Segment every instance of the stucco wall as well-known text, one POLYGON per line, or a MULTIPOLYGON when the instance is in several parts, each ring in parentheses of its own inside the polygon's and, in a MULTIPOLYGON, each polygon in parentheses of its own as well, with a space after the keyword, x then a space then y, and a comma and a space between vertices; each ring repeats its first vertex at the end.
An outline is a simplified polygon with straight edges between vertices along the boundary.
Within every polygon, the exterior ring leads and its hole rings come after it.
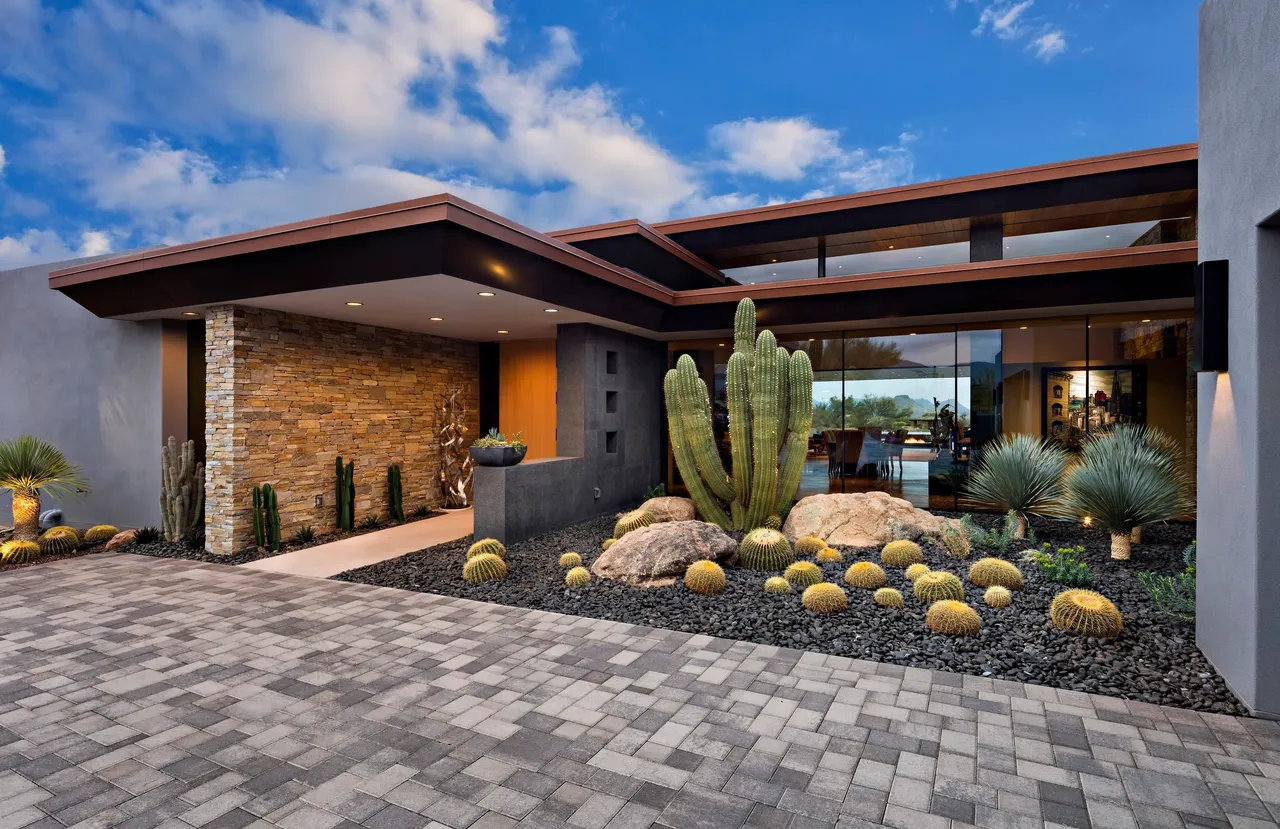
POLYGON ((251 493, 254 486, 269 482, 277 489, 283 536, 308 524, 323 533, 335 524, 334 456, 355 461, 356 523, 372 514, 387 518, 386 473, 390 463, 401 464, 405 512, 423 503, 435 508, 441 500, 438 486, 440 407, 446 387, 463 385, 472 415, 469 435, 477 431, 478 349, 476 343, 252 308, 218 307, 206 313, 206 535, 210 552, 237 553, 251 541, 251 493))
POLYGON ((1201 260, 1230 260, 1229 327, 1229 373, 1199 375, 1199 537, 1197 643, 1244 701, 1261 714, 1280 715, 1280 616, 1274 608, 1280 590, 1280 482, 1274 466, 1280 455, 1280 325, 1280 256, 1274 230, 1263 230, 1257 225, 1280 208, 1280 32, 1280 4, 1272 0, 1205 0, 1200 9, 1200 90, 1199 231, 1201 260))
MULTIPOLYGON (((51 441, 84 470, 92 488, 89 493, 62 505, 68 522, 80 526, 102 523, 130 526, 159 523, 160 449, 162 442, 162 331, 160 322, 140 323, 100 319, 48 286, 48 271, 74 264, 69 261, 0 272, 0 440, 26 433, 51 441)), ((0 523, 11 523, 9 495, 0 493, 0 523)), ((46 499, 45 508, 57 505, 46 499)))

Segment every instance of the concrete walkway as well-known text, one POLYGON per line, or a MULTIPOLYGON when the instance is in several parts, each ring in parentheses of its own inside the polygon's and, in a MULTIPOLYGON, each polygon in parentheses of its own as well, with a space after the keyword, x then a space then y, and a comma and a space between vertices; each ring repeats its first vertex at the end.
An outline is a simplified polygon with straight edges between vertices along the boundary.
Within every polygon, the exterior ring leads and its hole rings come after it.
POLYGON ((913 829, 1060 827, 1269 827, 1280 817, 1280 725, 979 678, 888 665, 396 590, 123 554, 103 554, 0 574, 0 827, 34 827, 370 829, 498 829, 512 826, 585 829, 861 829, 883 825, 913 829))
POLYGON ((446 513, 432 518, 392 527, 240 565, 244 568, 282 574, 326 578, 348 570, 377 563, 428 547, 456 540, 473 532, 473 510, 446 513))

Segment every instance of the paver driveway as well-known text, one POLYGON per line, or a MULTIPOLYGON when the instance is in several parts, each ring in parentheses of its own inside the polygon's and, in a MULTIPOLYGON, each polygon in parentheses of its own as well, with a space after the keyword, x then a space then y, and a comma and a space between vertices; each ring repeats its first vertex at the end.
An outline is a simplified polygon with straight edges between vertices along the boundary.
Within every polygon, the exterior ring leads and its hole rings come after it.
POLYGON ((123 555, 105 555, 0 574, 0 826, 239 827, 575 827, 579 829, 873 826, 1102 827, 1273 826, 1280 815, 1280 726, 1047 689, 365 586, 123 555))

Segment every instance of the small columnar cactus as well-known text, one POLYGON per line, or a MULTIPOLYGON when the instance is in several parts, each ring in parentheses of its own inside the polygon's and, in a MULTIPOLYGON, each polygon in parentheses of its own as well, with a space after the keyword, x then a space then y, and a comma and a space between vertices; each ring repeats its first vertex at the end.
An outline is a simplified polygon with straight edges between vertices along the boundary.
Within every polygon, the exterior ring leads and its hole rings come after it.
POLYGON ((484 538, 473 543, 469 548, 467 552, 467 559, 469 560, 478 556, 488 554, 503 558, 506 552, 505 547, 502 543, 492 538, 484 538))
POLYGON ((583 587, 588 585, 590 581, 590 573, 585 567, 579 566, 574 566, 566 572, 565 580, 565 584, 570 587, 583 587))
POLYGON ((771 593, 782 594, 791 592, 791 584, 784 577, 774 576, 765 580, 763 588, 765 592, 771 593))
POLYGON ((684 585, 691 591, 706 595, 712 595, 721 593, 725 590, 726 578, 723 569, 713 561, 705 560, 699 560, 690 565, 687 569, 684 578, 684 585))
POLYGON ((767 517, 762 523, 762 527, 774 530, 780 530, 782 526, 782 521, 781 517, 775 514, 767 517))
POLYGON ((926 623, 930 629, 937 633, 955 636, 963 636, 976 635, 981 629, 981 620, 977 612, 962 601, 952 600, 941 600, 931 604, 926 613, 926 623))
POLYGON ((817 584, 823 581, 823 575, 821 570, 815 563, 804 561, 791 564, 784 572, 784 578, 793 585, 800 586, 809 586, 817 584))
POLYGON ((1103 595, 1093 591, 1082 589, 1070 589, 1060 593, 1052 600, 1050 608, 1050 618, 1054 625, 1067 632, 1083 636, 1106 638, 1118 636, 1123 630, 1123 619, 1115 605, 1103 595))
POLYGON ((923 562, 923 554, 919 545, 909 540, 894 540, 884 546, 881 552, 881 562, 884 566, 893 567, 906 567, 923 562))
POLYGON ((601 547, 601 552, 606 551, 618 540, 613 537, 603 540, 601 547))
POLYGON ((1023 577, 1019 569, 1013 564, 1002 559, 994 558, 981 558, 971 566, 968 576, 970 582, 979 587, 988 587, 996 585, 1012 590, 1020 590, 1023 586, 1023 577))
POLYGON ((916 599, 923 603, 928 604, 943 600, 964 601, 964 586, 958 577, 948 572, 938 571, 931 571, 916 578, 913 588, 913 593, 916 599))
POLYGON ((83 538, 86 544, 96 544, 108 541, 119 532, 119 529, 111 525, 96 525, 85 531, 83 538))
POLYGON ((844 590, 835 584, 824 582, 807 587, 802 594, 802 604, 809 612, 822 614, 839 612, 847 608, 848 600, 844 590))
POLYGON ((569 569, 577 567, 582 564, 582 559, 580 555, 574 552, 566 552, 559 558, 559 565, 561 569, 569 569))
POLYGON ((21 540, 12 540, 0 545, 0 564, 21 564, 36 560, 41 554, 40 546, 36 542, 21 540))
POLYGON ((75 551, 79 544, 79 536, 73 529, 66 527, 54 527, 39 536, 37 542, 42 555, 65 555, 75 551))
POLYGON ((815 555, 815 561, 819 563, 838 563, 843 561, 843 557, 841 553, 833 548, 826 548, 815 555))
POLYGON ((876 604, 885 607, 900 608, 904 606, 904 600, 902 595, 898 590, 888 587, 883 587, 874 591, 873 598, 876 604))
POLYGON ((643 509, 638 509, 626 513, 619 517, 615 525, 613 535, 614 539, 620 539, 628 532, 652 525, 656 519, 652 513, 643 509))
POLYGON ((795 544, 795 554, 800 555, 811 556, 815 555, 828 547, 825 541, 814 536, 805 536, 798 539, 795 544))
POLYGON ((992 585, 985 590, 984 597, 984 602, 990 607, 999 609, 1009 607, 1012 603, 1012 596, 1008 588, 999 585, 992 585))
POLYGON ((905 571, 904 576, 907 581, 913 582, 921 576, 931 571, 928 566, 922 563, 909 565, 905 571))
POLYGON ((785 536, 776 530, 765 528, 758 528, 748 533, 743 540, 738 551, 740 564, 743 568, 753 570, 783 570, 795 560, 790 545, 785 536))
POLYGON ((845 573, 844 579, 851 587, 874 590, 884 586, 887 580, 885 572, 879 565, 869 561, 859 561, 850 566, 845 573))
POLYGON ((469 583, 476 584, 507 577, 507 568, 505 562, 498 555, 491 553, 482 553, 466 560, 463 570, 463 579, 469 583))

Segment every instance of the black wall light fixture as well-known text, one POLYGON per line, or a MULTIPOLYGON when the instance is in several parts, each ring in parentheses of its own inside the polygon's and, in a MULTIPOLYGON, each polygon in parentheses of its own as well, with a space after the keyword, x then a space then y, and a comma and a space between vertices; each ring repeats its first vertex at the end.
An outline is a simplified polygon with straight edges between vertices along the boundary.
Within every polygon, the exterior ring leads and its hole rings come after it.
POLYGON ((1224 372, 1228 370, 1228 260, 1213 260, 1199 263, 1196 267, 1194 277, 1195 301, 1192 367, 1195 372, 1224 372))

